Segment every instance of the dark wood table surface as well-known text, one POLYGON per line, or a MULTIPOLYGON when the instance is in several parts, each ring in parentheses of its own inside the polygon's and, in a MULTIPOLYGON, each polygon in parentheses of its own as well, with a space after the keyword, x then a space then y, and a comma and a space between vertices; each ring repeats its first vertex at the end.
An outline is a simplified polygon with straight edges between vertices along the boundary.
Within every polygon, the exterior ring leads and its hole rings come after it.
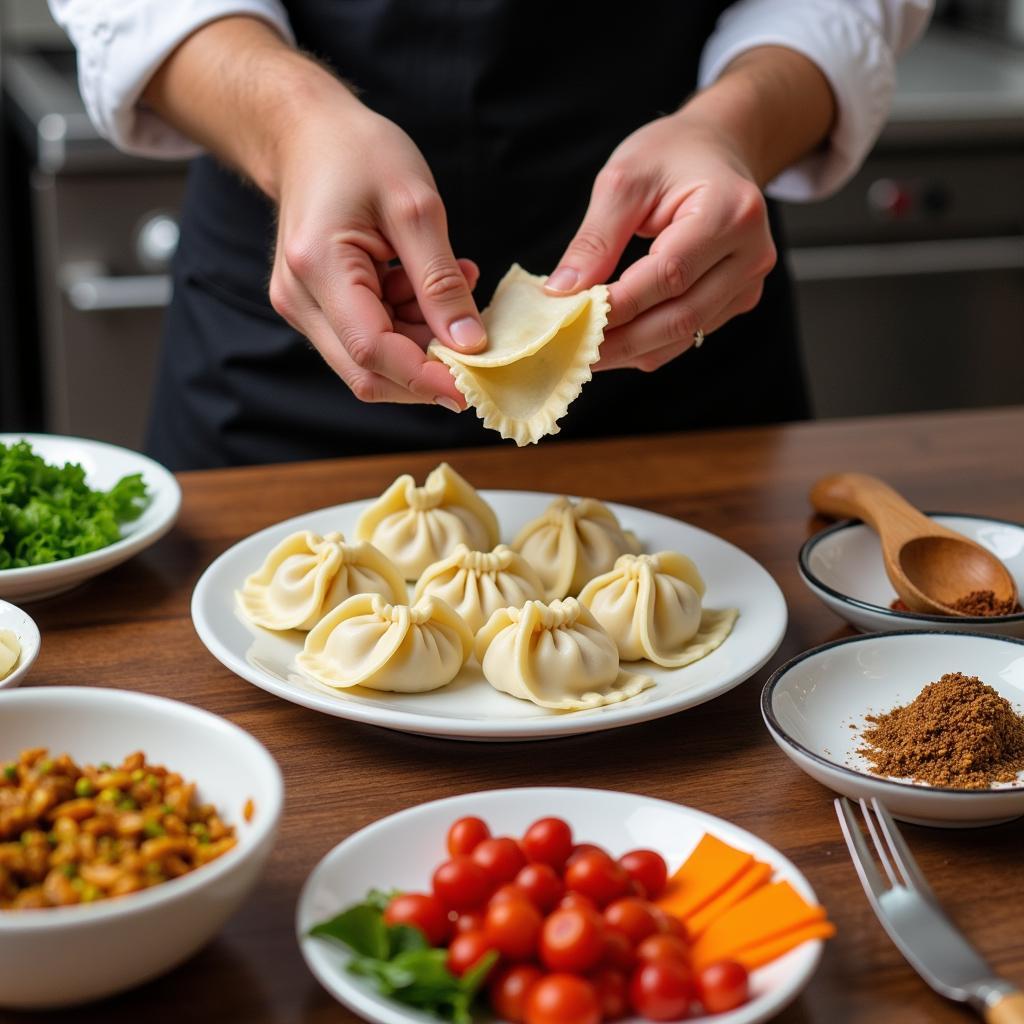
MULTIPOLYGON (((323 1024, 356 1019, 323 991, 302 962, 293 934, 294 907, 300 886, 319 858, 342 839, 382 816, 430 799, 491 788, 540 784, 607 787, 684 803, 730 820, 779 848, 805 872, 839 929, 806 991, 778 1019, 789 1023, 966 1021, 971 1015, 933 994, 902 960, 872 915, 857 882, 833 815, 832 794, 804 775, 774 746, 759 716, 759 692, 769 671, 797 652, 844 635, 844 624, 809 594, 797 576, 796 555, 801 542, 821 525, 811 519, 806 492, 819 475, 849 468, 878 473, 925 509, 963 511, 1024 520, 1024 412, 1020 409, 829 422, 586 443, 494 448, 441 454, 478 486, 575 493, 642 506, 712 531, 750 553, 769 570, 784 590, 791 616, 784 644, 765 670, 719 699, 671 717, 611 732, 528 744, 479 744, 414 737, 329 717, 282 701, 234 677, 202 647, 189 621, 189 597, 202 570, 227 547, 262 527, 311 509, 378 494, 401 471, 421 477, 440 460, 438 452, 182 474, 184 504, 176 530, 141 557, 69 594, 31 607, 45 638, 29 686, 72 684, 122 687, 178 698, 229 718, 263 741, 282 766, 288 794, 277 846, 261 884, 216 941, 185 965, 135 991, 73 1011, 0 1015, 3 1024, 161 1024, 165 1021, 323 1024)), ((999 971, 1024 985, 1024 822, 973 830, 905 829, 910 843, 945 906, 999 971)))

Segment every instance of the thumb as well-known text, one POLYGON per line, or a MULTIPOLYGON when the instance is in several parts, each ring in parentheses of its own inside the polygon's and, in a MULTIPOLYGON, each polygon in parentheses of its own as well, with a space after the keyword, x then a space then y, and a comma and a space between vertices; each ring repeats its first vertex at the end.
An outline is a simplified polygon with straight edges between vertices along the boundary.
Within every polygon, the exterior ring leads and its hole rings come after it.
POLYGON ((649 201, 639 183, 633 183, 621 169, 606 168, 597 176, 583 222, 567 248, 556 269, 547 280, 544 290, 554 294, 568 294, 608 280, 632 236, 648 214, 649 201))

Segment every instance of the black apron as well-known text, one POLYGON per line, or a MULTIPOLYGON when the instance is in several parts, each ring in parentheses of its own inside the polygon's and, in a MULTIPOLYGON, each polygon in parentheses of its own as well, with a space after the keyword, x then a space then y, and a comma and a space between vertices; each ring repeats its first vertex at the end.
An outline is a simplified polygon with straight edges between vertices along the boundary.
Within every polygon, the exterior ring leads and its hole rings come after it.
MULTIPOLYGON (((424 153, 447 209, 453 251, 476 261, 483 272, 475 294, 481 309, 513 260, 534 273, 550 273, 583 217, 594 178, 616 145, 636 128, 677 108, 694 88, 699 54, 726 2, 639 2, 609 18, 599 6, 516 0, 295 0, 285 3, 299 44, 356 86, 364 103, 402 126, 424 153)), ((278 317, 266 298, 274 232, 273 207, 261 194, 207 156, 191 165, 148 444, 149 451, 172 470, 507 442, 483 427, 472 410, 458 416, 436 406, 365 404, 355 399, 309 344, 278 317)), ((806 417, 807 408, 788 283, 782 264, 768 277, 760 306, 714 334, 700 350, 692 350, 651 375, 628 369, 596 374, 561 422, 560 439, 770 422, 806 417)), ((628 265, 650 244, 636 239, 621 264, 628 265)))

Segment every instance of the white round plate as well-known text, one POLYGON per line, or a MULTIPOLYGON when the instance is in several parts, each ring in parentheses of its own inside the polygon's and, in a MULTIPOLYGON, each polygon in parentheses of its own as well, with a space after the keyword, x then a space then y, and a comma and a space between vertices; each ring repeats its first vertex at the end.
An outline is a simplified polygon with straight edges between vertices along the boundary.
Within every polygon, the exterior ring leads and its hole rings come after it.
MULTIPOLYGON (((324 987, 338 1000, 363 1017, 379 1024, 427 1024, 436 1019, 379 995, 369 980, 351 975, 344 969, 349 957, 343 947, 307 936, 311 926, 362 900, 371 888, 428 891, 432 869, 447 857, 444 838, 453 821, 468 814, 484 818, 495 835, 521 835, 538 816, 555 815, 566 819, 578 840, 596 843, 616 857, 636 847, 660 851, 674 872, 706 832, 773 865, 776 880, 787 880, 806 900, 818 902, 806 878, 781 853, 752 834, 714 816, 681 805, 629 793, 589 789, 537 787, 488 791, 438 800, 391 815, 355 833, 331 850, 314 869, 300 893, 296 916, 297 937, 306 963, 324 987)), ((704 1018, 717 1024, 752 1024, 772 1018, 790 1003, 808 982, 821 957, 823 941, 813 939, 751 974, 751 1001, 734 1011, 704 1018)), ((637 1017, 621 1024, 644 1024, 637 1017)))
POLYGON ((22 601, 30 601, 52 596, 70 589, 134 556, 157 541, 171 529, 177 517, 181 499, 180 487, 171 473, 153 460, 136 452, 99 441, 55 435, 29 434, 0 434, 0 442, 7 444, 27 439, 35 452, 51 464, 78 463, 84 467, 88 485, 95 489, 110 489, 122 476, 141 472, 152 499, 139 518, 122 526, 122 538, 107 547, 86 554, 42 565, 0 570, 0 597, 22 601))
POLYGON ((20 608, 0 599, 0 630, 5 629, 12 630, 18 640, 20 647, 19 658, 12 670, 4 677, 0 678, 0 689, 17 686, 23 679, 38 655, 40 646, 40 633, 34 620, 20 608))
POLYGON ((868 714, 883 713, 914 700, 926 684, 953 670, 977 676, 1010 701, 1018 712, 1024 711, 1024 640, 985 635, 934 631, 904 631, 852 637, 826 644, 793 658, 774 673, 762 692, 762 714, 774 740, 793 762, 822 784, 853 799, 874 797, 882 801, 894 816, 918 824, 953 827, 981 826, 1009 820, 1024 814, 1024 773, 1016 781, 985 790, 945 788, 869 774, 869 761, 857 752, 868 714))
MULTIPOLYGON (((847 519, 818 533, 805 542, 799 554, 799 571, 808 588, 839 616, 861 631, 868 632, 905 629, 914 627, 934 630, 993 634, 1024 637, 1024 614, 994 617, 939 616, 892 610, 889 603, 897 596, 886 574, 877 534, 862 523, 847 519)), ((987 548, 1003 561, 1016 581, 1019 593, 1024 595, 1024 526, 1014 522, 973 515, 926 513, 936 522, 960 533, 987 548)))
MULTIPOLYGON (((201 640, 217 659, 244 679, 284 699, 328 714, 413 733, 474 740, 538 739, 613 728, 665 716, 719 696, 755 673, 776 651, 786 630, 787 614, 783 595, 770 575, 748 555, 714 535, 665 516, 627 506, 609 505, 626 528, 636 531, 646 551, 677 550, 693 558, 706 582, 705 607, 740 609, 736 627, 721 647, 700 661, 678 670, 666 670, 645 662, 634 663, 635 670, 651 675, 657 685, 629 700, 588 711, 556 712, 494 690, 484 679, 474 659, 448 687, 422 694, 384 693, 361 688, 330 694, 297 672, 292 661, 301 648, 305 635, 297 632, 274 633, 249 624, 236 611, 234 593, 280 540, 299 529, 323 534, 336 529, 351 538, 357 518, 372 501, 365 500, 311 512, 272 526, 236 544, 213 562, 197 583, 192 602, 192 619, 201 640)), ((542 513, 555 496, 536 492, 482 491, 499 518, 506 541, 525 523, 542 513)))

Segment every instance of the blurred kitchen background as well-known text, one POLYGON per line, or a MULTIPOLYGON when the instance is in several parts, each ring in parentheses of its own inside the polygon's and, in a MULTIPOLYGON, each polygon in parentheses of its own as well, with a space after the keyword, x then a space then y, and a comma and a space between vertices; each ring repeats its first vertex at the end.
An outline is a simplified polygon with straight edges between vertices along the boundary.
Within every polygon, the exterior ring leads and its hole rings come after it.
MULTIPOLYGON (((785 216, 815 414, 822 418, 1024 402, 1024 0, 940 0, 935 21, 924 40, 902 61, 891 121, 863 170, 842 192, 824 203, 786 207, 785 216)), ((35 429, 89 436, 140 448, 163 310, 169 295, 167 267, 177 241, 176 211, 183 185, 184 165, 127 158, 94 133, 77 92, 73 51, 48 16, 45 0, 0 0, 0 76, 3 98, 0 144, 0 429, 35 429)))

